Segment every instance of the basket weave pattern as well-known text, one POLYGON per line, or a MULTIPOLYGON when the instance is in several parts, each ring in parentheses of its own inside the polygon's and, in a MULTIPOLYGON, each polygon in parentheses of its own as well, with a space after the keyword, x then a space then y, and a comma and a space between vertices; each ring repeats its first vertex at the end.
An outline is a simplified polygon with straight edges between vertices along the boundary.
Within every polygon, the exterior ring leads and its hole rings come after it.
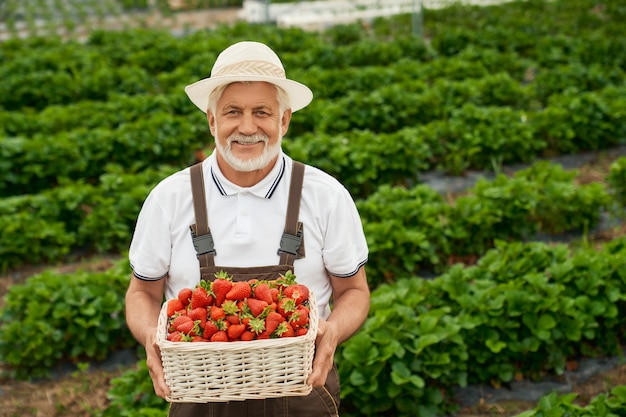
POLYGON ((157 343, 160 348, 166 381, 171 391, 168 401, 173 402, 205 403, 306 395, 311 392, 312 386, 306 384, 306 380, 311 373, 318 325, 318 314, 315 296, 311 293, 310 298, 309 330, 305 336, 247 341, 223 342, 171 342, 167 340, 167 302, 163 305, 159 317, 157 335, 157 343))

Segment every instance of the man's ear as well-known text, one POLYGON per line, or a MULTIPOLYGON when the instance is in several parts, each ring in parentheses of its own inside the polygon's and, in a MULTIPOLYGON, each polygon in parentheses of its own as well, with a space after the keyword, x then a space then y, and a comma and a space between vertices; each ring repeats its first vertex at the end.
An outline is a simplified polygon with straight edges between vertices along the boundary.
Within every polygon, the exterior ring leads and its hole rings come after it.
POLYGON ((206 114, 208 123, 212 136, 215 137, 215 133, 216 125, 215 116, 209 111, 207 111, 206 114))
POLYGON ((290 122, 292 115, 292 109, 288 109, 283 112, 283 114, 281 120, 282 130, 283 136, 287 133, 290 122))

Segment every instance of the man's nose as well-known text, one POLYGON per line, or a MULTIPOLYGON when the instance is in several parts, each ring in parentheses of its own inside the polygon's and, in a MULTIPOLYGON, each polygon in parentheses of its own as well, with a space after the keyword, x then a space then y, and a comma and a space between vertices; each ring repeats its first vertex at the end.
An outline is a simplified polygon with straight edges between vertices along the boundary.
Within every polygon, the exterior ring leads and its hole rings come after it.
POLYGON ((240 133, 246 135, 250 135, 255 134, 257 130, 257 126, 254 120, 253 115, 248 113, 244 113, 239 125, 239 129, 240 133))

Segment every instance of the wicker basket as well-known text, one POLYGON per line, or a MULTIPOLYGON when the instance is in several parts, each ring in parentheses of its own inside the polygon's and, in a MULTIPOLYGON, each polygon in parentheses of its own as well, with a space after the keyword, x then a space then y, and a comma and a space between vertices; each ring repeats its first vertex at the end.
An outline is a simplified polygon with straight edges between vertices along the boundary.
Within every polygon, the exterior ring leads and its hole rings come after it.
POLYGON ((310 293, 310 327, 306 335, 295 337, 249 341, 223 342, 171 342, 167 340, 167 323, 166 302, 163 306, 159 318, 157 334, 157 343, 160 348, 166 381, 171 391, 168 401, 173 402, 205 403, 306 395, 311 392, 312 386, 305 384, 311 372, 318 324, 318 314, 315 296, 310 293))

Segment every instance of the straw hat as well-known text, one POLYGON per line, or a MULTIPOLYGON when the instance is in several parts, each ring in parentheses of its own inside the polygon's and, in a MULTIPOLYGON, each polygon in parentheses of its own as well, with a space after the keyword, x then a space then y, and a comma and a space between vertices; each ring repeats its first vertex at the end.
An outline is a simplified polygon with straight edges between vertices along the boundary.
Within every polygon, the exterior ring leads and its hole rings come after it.
POLYGON ((241 81, 265 81, 279 86, 285 90, 290 98, 292 111, 294 112, 303 108, 311 102, 313 94, 307 86, 292 80, 287 79, 282 63, 274 51, 264 44, 257 42, 244 41, 232 45, 219 54, 211 71, 211 76, 196 82, 185 87, 185 92, 194 104, 203 112, 207 111, 209 94, 218 86, 241 81))

